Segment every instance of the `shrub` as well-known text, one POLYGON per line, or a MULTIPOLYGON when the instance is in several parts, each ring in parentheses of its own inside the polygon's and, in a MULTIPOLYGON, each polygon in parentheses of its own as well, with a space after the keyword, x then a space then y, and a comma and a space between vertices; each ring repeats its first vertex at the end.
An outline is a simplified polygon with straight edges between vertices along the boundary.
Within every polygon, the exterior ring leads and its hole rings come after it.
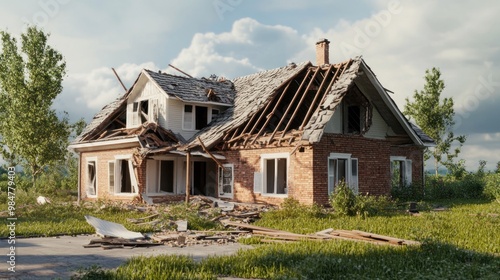
POLYGON ((409 185, 393 185, 391 189, 391 194, 392 198, 397 199, 404 201, 417 200, 422 200, 424 196, 424 189, 421 183, 412 183, 409 185))
POLYGON ((495 173, 497 174, 488 174, 485 179, 484 195, 489 198, 492 199, 496 199, 496 201, 500 203, 500 173, 495 173))
POLYGON ((439 177, 432 176, 428 178, 425 189, 426 198, 431 199, 440 199, 463 198, 467 199, 470 198, 481 198, 483 194, 485 182, 484 181, 484 176, 472 173, 468 173, 459 179, 450 175, 439 177))
POLYGON ((356 197, 353 192, 345 182, 340 182, 335 188, 334 192, 330 197, 330 202, 336 213, 343 215, 352 216, 356 214, 355 206, 356 202, 356 197))
POLYGON ((387 196, 371 196, 373 195, 357 195, 355 201, 355 208, 354 206, 355 211, 358 216, 366 217, 375 215, 379 214, 388 209, 395 207, 395 203, 387 196))

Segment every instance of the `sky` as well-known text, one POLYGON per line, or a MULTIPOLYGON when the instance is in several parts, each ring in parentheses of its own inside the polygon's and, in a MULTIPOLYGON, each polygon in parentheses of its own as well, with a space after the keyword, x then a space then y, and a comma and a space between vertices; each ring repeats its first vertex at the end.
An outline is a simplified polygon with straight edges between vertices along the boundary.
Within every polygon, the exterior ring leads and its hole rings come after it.
POLYGON ((340 62, 361 54, 384 87, 393 92, 391 96, 402 111, 406 98, 412 98, 415 91, 423 89, 425 70, 434 67, 439 68, 446 87, 441 96, 453 98, 455 106, 455 133, 468 135, 460 157, 465 159, 468 170, 476 169, 479 160, 486 160, 488 169, 493 169, 500 158, 500 20, 497 14, 500 4, 497 0, 472 1, 432 0, 411 1, 401 0, 362 0, 350 1, 328 0, 303 1, 297 0, 204 0, 167 1, 163 0, 136 1, 130 0, 85 1, 69 0, 32 0, 14 1, 0 0, 0 30, 6 31, 18 38, 29 24, 39 26, 50 35, 49 44, 64 55, 67 65, 67 74, 64 80, 64 89, 54 102, 53 108, 59 112, 67 111, 72 122, 84 117, 87 122, 105 105, 125 93, 112 71, 114 67, 127 88, 131 86, 143 68, 179 74, 167 65, 171 64, 196 77, 223 76, 230 79, 268 69, 284 66, 291 62, 315 61, 315 43, 322 37, 330 40, 330 62, 340 62))

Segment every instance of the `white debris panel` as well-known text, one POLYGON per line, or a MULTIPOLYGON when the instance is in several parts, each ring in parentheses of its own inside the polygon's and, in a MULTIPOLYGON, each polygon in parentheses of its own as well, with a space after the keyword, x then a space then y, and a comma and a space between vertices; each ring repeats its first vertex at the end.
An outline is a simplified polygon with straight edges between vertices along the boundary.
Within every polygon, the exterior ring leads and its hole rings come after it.
POLYGON ((103 220, 89 215, 85 215, 86 221, 96 229, 97 234, 103 237, 114 237, 128 239, 141 239, 145 237, 139 232, 135 232, 127 230, 123 225, 116 223, 103 220))

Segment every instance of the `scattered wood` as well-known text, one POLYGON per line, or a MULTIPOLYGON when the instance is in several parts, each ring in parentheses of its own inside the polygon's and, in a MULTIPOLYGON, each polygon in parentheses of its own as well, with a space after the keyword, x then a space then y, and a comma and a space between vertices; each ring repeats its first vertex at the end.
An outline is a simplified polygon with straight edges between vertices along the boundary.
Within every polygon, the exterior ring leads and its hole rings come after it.
POLYGON ((252 225, 226 220, 220 222, 226 226, 230 226, 248 230, 255 236, 263 237, 264 242, 273 242, 277 240, 276 242, 285 241, 284 242, 305 240, 318 241, 323 241, 337 239, 371 243, 373 244, 402 246, 400 245, 420 245, 420 242, 381 235, 373 233, 356 230, 335 230, 331 228, 320 231, 313 234, 300 234, 252 225))
POLYGON ((90 240, 89 244, 82 246, 85 248, 101 248, 107 250, 109 249, 124 248, 147 247, 161 245, 161 243, 154 243, 150 241, 146 240, 139 240, 133 241, 129 239, 119 238, 106 237, 99 239, 94 239, 90 240))

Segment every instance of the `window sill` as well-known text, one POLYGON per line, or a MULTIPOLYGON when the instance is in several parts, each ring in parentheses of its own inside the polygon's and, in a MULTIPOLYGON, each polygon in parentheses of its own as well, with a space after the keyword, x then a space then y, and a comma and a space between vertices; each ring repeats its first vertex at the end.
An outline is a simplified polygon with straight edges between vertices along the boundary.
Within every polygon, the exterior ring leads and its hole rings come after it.
POLYGON ((266 197, 270 197, 283 198, 287 198, 288 196, 288 194, 273 194, 261 193, 261 196, 266 197))
POLYGON ((139 194, 135 193, 114 193, 111 195, 125 197, 131 197, 136 196, 139 194))
POLYGON ((146 193, 147 196, 166 196, 181 195, 181 194, 172 193, 168 192, 163 192, 159 193, 146 193))

